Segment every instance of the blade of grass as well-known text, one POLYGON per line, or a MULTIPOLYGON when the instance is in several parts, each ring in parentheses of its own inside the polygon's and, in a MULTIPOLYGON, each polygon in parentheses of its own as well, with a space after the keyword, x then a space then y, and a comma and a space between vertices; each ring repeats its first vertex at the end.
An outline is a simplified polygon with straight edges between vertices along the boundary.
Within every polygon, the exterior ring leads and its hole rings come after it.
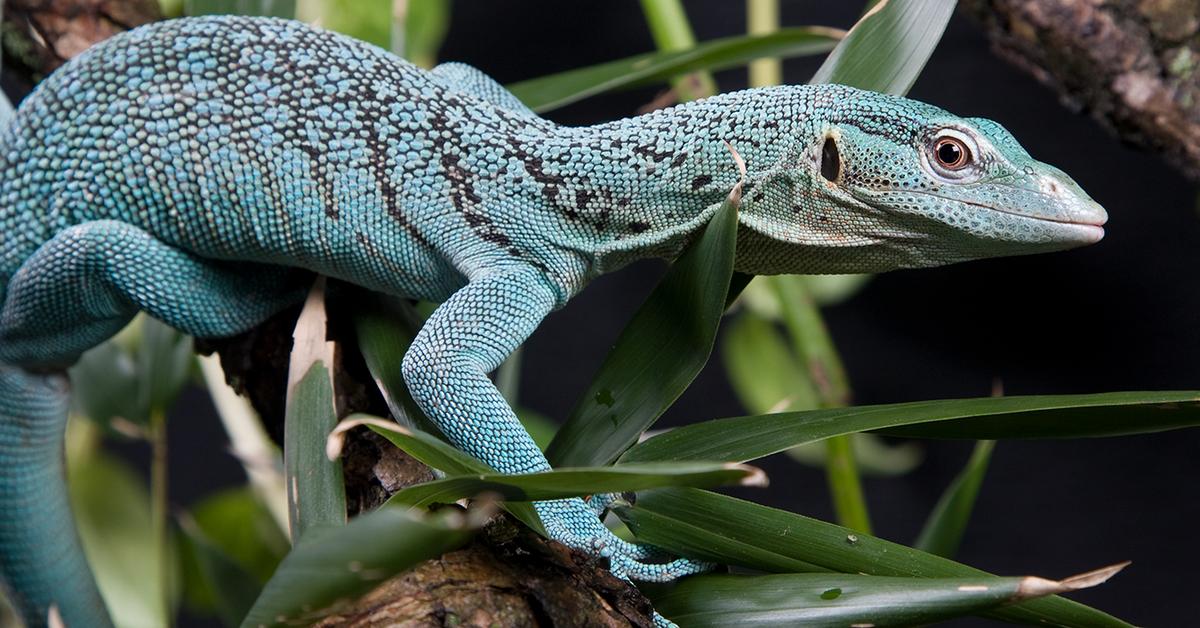
POLYGON ((929 579, 852 575, 808 574, 786 574, 762 576, 711 575, 688 578, 661 596, 651 596, 655 609, 668 618, 690 628, 798 625, 808 628, 843 628, 847 626, 899 626, 922 625, 984 611, 1007 604, 1095 586, 1104 582, 1125 565, 1119 565, 1058 581, 1034 577, 974 577, 929 579))
MULTIPOLYGON (((642 541, 676 554, 768 571, 778 571, 780 561, 796 561, 843 573, 924 578, 979 578, 991 575, 959 563, 825 522, 698 489, 666 488, 641 493, 635 506, 616 504, 613 509, 642 541)), ((1086 628, 1129 627, 1126 623, 1102 612, 1062 598, 1049 597, 991 611, 987 615, 1010 621, 1086 628)))
POLYGON ((318 528, 303 539, 284 559, 241 624, 242 628, 309 625, 336 603, 365 593, 393 575, 462 545, 487 518, 486 509, 463 516, 460 512, 447 512, 431 517, 406 509, 384 508, 356 518, 342 528, 318 528))
POLYGON ((511 84, 506 87, 523 102, 537 112, 545 112, 608 91, 658 82, 679 74, 704 69, 715 71, 744 64, 752 60, 768 56, 791 57, 821 54, 832 49, 842 34, 840 30, 824 27, 797 27, 783 29, 770 35, 756 36, 735 36, 707 41, 685 51, 648 53, 511 84))
POLYGON ((406 488, 390 497, 387 504, 423 507, 435 503, 449 503, 487 493, 494 493, 509 501, 531 501, 550 500, 604 493, 617 493, 669 486, 710 487, 731 484, 762 486, 766 484, 766 477, 761 470, 750 466, 726 463, 652 463, 643 465, 623 465, 618 467, 564 468, 546 472, 516 475, 490 474, 450 477, 406 488))
POLYGON ((624 330, 565 424, 561 427, 545 453, 554 466, 603 466, 615 460, 672 404, 697 375, 709 357, 730 291, 741 189, 740 181, 709 223, 701 236, 689 244, 624 330))
POLYGON ((905 94, 915 81, 940 39, 956 5, 954 0, 890 0, 875 6, 862 17, 835 48, 813 77, 810 83, 837 83, 897 95, 905 94))
POLYGON ((326 437, 337 423, 331 368, 334 356, 333 343, 326 341, 326 316, 324 302, 324 278, 319 278, 310 291, 296 326, 289 370, 288 394, 285 411, 284 463, 288 498, 290 535, 294 545, 313 529, 325 526, 340 526, 346 522, 346 505, 341 465, 324 457, 326 437))
POLYGON ((1079 395, 995 397, 929 401, 829 409, 719 419, 678 428, 653 437, 631 448, 621 457, 621 463, 678 460, 695 460, 745 462, 801 444, 853 432, 876 430, 881 433, 912 437, 935 437, 980 439, 1097 437, 1145 433, 1200 426, 1200 391, 1164 391, 1160 392, 1125 392, 1079 395))
POLYGON ((917 549, 948 558, 953 558, 959 547, 968 523, 996 441, 978 441, 966 466, 942 495, 925 524, 914 545, 917 549))

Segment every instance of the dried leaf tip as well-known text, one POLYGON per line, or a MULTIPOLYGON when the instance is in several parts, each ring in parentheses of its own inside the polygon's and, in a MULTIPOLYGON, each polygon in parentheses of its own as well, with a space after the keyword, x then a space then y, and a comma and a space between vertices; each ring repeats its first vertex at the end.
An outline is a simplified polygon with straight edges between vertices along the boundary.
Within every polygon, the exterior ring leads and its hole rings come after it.
MULTIPOLYGON (((319 276, 308 293, 306 300, 293 332, 293 346, 289 368, 288 392, 289 396, 294 386, 316 362, 323 362, 331 370, 334 362, 334 343, 327 340, 327 317, 325 305, 325 277, 319 276)), ((332 370, 329 378, 332 385, 332 370)))
POLYGON ((1031 576, 1022 579, 1013 600, 1021 600, 1068 592, 1097 586, 1105 582, 1129 565, 1131 560, 1116 564, 1073 576, 1057 581, 1031 576))
POLYGON ((739 480, 739 485, 743 486, 766 487, 769 483, 768 477, 762 469, 749 465, 737 463, 729 463, 723 466, 728 469, 741 471, 745 472, 745 476, 739 480))
POLYGON ((736 206, 740 206, 742 195, 743 186, 747 176, 747 170, 744 160, 728 140, 724 142, 731 154, 739 172, 739 181, 731 190, 728 196, 728 201, 736 206))
POLYGON ((373 425, 388 430, 405 434, 412 434, 409 430, 393 422, 378 418, 358 415, 348 418, 340 422, 327 437, 325 452, 328 459, 332 461, 340 457, 345 441, 345 434, 354 428, 365 425, 373 425))

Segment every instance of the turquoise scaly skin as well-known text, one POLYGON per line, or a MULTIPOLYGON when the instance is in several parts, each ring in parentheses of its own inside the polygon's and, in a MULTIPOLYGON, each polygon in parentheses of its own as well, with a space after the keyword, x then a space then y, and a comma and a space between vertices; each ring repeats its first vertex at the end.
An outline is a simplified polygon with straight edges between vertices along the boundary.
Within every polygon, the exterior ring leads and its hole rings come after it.
MULTIPOLYGON (((0 138, 0 558, 0 572, 28 623, 43 626, 53 606, 71 628, 110 624, 72 528, 62 477, 62 439, 67 389, 63 369, 142 310, 196 337, 241 333, 303 296, 305 269, 395 295, 441 302, 399 366, 414 398, 454 444, 506 474, 546 470, 549 465, 486 376, 553 311, 598 275, 643 257, 673 257, 705 225, 740 175, 724 143, 741 153, 749 167, 738 232, 737 270, 752 273, 874 272, 1076 247, 1100 240, 1105 213, 1062 172, 1032 159, 997 123, 957 117, 927 104, 838 86, 790 86, 736 92, 590 128, 564 128, 538 117, 488 77, 464 65, 447 64, 427 73, 378 48, 293 21, 212 16, 150 24, 103 42, 52 74, 23 104, 0 138)), ((706 568, 685 559, 655 563, 656 552, 615 539, 581 499, 536 504, 552 538, 608 559, 614 573, 627 578, 660 582, 706 568)))

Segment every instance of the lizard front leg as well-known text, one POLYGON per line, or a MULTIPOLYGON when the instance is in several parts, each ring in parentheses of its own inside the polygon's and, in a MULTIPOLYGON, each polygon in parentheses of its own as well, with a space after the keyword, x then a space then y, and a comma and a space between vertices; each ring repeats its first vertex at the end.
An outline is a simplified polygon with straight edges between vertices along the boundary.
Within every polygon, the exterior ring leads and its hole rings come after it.
MULTIPOLYGON (((521 266, 472 279, 434 312, 414 341, 403 361, 403 375, 414 399, 455 445, 504 473, 529 473, 548 470, 550 465, 487 375, 523 342, 555 305, 557 295, 544 277, 536 270, 521 266)), ((642 562, 660 552, 623 541, 611 533, 582 498, 538 502, 534 505, 550 537, 570 546, 609 559, 612 571, 620 577, 646 581, 662 581, 706 570, 709 566, 685 559, 662 563, 642 562)))

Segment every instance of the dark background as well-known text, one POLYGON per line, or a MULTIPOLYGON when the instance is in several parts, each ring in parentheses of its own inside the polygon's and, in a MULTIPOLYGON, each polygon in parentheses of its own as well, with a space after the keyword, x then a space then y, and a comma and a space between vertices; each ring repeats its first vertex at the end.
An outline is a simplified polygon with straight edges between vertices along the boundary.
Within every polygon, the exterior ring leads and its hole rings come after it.
MULTIPOLYGON (((857 296, 825 312, 860 404, 988 395, 996 378, 1010 395, 1200 388, 1200 338, 1195 321, 1200 299, 1191 278, 1200 265, 1200 224, 1193 187, 1152 154, 1123 147, 1091 120, 1062 106, 1048 90, 993 56, 976 25, 957 16, 910 95, 961 115, 990 117, 1004 124, 1034 156, 1063 169, 1109 211, 1108 236, 1098 245, 1066 253, 983 261, 936 269, 894 272, 876 277, 857 296)), ((1200 520, 1200 430, 1110 439, 1000 442, 958 560, 999 574, 1062 577, 1130 558, 1134 564, 1109 584, 1071 596, 1143 626, 1182 625, 1199 613, 1196 528, 1200 520)), ((652 50, 653 45, 636 1, 577 2, 512 0, 504 2, 457 2, 441 59, 468 62, 506 83, 652 50)), ((620 330, 662 273, 660 262, 643 262, 601 279, 545 322, 526 347, 521 393, 523 403, 560 420, 566 416, 620 330)), ((877 535, 911 544, 927 514, 970 453, 970 442, 929 442, 923 466, 903 477, 864 480, 877 535)), ((173 497, 183 505, 223 484, 243 481, 233 457, 215 455, 226 439, 215 419, 182 417, 172 422, 173 497)), ((770 488, 739 491, 740 496, 830 521, 832 514, 823 473, 779 456, 760 462, 772 480, 770 488)), ((742 413, 715 358, 659 426, 669 426, 742 413)), ((587 124, 632 114, 656 95, 655 88, 601 96, 548 115, 563 124, 587 124)), ((744 4, 727 0, 685 1, 699 40, 745 32, 744 4)), ((819 24, 848 28, 857 17, 861 2, 782 1, 784 26, 819 24)), ((820 62, 817 58, 786 61, 786 82, 805 83, 820 62)), ((205 414, 206 398, 195 390, 182 401, 181 414, 205 414)), ((746 87, 743 70, 717 75, 722 91, 746 87)), ((954 625, 984 625, 980 619, 954 625)))

